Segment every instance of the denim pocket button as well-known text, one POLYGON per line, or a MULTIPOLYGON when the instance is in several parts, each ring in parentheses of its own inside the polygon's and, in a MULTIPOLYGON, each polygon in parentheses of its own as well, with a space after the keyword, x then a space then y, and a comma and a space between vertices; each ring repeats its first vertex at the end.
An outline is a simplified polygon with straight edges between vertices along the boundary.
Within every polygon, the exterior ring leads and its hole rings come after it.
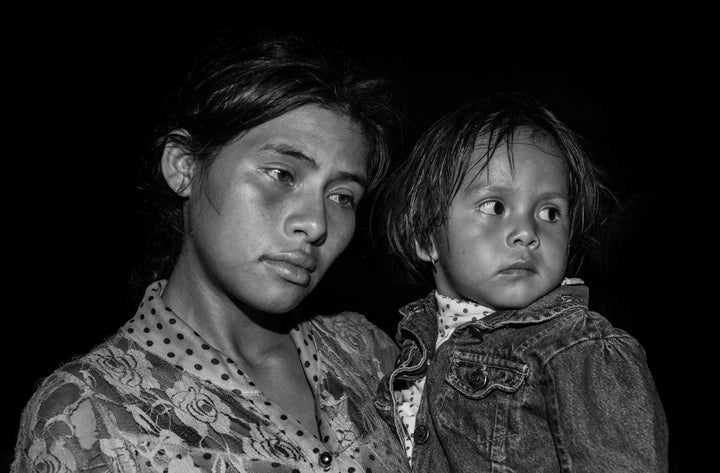
POLYGON ((445 376, 446 383, 466 397, 473 399, 481 399, 496 391, 507 393, 517 392, 523 384, 529 373, 529 367, 521 360, 511 356, 499 356, 495 354, 488 354, 480 352, 455 350, 450 358, 451 364, 445 376))
POLYGON ((476 389, 480 389, 484 387, 487 383, 487 377, 482 369, 478 368, 468 376, 470 382, 471 381, 476 389))
POLYGON ((414 440, 416 444, 421 445, 427 442, 429 436, 429 432, 426 426, 421 424, 416 427, 414 434, 414 440))

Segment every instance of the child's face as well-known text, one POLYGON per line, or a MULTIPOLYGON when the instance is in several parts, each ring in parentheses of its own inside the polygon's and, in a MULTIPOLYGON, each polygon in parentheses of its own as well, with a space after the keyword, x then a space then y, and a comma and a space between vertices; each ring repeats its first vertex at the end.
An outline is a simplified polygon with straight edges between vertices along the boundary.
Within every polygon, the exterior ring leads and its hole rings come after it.
MULTIPOLYGON (((461 299, 468 299, 496 309, 523 308, 561 284, 566 269, 570 222, 570 212, 567 169, 554 144, 549 140, 531 137, 525 133, 517 136, 513 145, 514 175, 509 164, 507 148, 504 143, 496 150, 488 167, 472 182, 474 173, 470 172, 450 206, 448 220, 433 249, 436 266, 435 279, 437 290, 442 294, 461 299)), ((482 156, 481 149, 474 154, 473 159, 482 156)), ((420 258, 431 256, 419 251, 420 258)))

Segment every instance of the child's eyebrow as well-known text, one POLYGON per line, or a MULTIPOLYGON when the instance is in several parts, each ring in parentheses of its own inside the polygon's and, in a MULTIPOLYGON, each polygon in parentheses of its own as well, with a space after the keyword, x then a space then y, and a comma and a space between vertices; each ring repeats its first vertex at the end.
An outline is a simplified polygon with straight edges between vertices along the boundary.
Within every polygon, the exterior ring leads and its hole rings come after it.
MULTIPOLYGON (((492 194, 517 194, 520 189, 503 186, 495 185, 486 186, 481 183, 476 182, 466 188, 463 193, 464 196, 470 196, 476 193, 480 192, 492 194)), ((547 200, 555 198, 558 198, 570 201, 568 193, 557 191, 549 191, 541 193, 537 197, 538 200, 547 200)))
POLYGON ((468 196, 479 192, 494 193, 515 193, 517 189, 512 189, 504 186, 490 185, 485 185, 477 179, 463 190, 463 195, 468 196))
POLYGON ((539 195, 538 198, 541 200, 547 200, 556 198, 563 199, 569 201, 570 199, 568 195, 564 192, 552 191, 554 192, 546 192, 539 195))

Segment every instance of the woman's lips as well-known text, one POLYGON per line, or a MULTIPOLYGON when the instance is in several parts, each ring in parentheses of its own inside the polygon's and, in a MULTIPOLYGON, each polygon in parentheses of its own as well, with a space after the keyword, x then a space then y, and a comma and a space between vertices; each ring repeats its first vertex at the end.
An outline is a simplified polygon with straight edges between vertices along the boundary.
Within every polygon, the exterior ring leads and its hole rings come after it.
POLYGON ((287 252, 283 253, 264 255, 260 258, 277 272, 279 276, 292 283, 306 287, 311 283, 311 273, 316 270, 317 264, 315 258, 308 254, 303 252, 287 252))

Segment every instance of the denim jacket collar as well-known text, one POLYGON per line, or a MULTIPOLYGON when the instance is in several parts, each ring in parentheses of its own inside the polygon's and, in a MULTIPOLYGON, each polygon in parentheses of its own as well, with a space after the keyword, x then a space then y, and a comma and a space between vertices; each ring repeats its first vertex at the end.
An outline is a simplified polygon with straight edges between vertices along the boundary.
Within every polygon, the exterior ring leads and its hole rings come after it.
MULTIPOLYGON (((521 325, 541 323, 556 317, 570 309, 582 307, 587 307, 589 292, 586 285, 564 285, 557 288, 526 307, 514 310, 501 310, 493 313, 482 319, 466 323, 485 331, 492 331, 508 325, 521 325)), ((437 305, 433 290, 425 297, 406 305, 399 310, 403 317, 398 326, 396 340, 401 347, 416 342, 417 350, 409 352, 409 362, 406 366, 413 372, 417 368, 421 368, 425 360, 433 358, 437 336, 437 305)))
POLYGON ((424 374, 427 360, 434 358, 435 345, 437 337, 437 305, 434 295, 434 290, 425 297, 403 306, 399 311, 403 318, 398 325, 396 335, 396 340, 401 349, 401 353, 396 362, 396 367, 403 367, 395 373, 398 377, 408 379, 416 378, 424 374))
POLYGON ((474 323, 487 331, 491 331, 509 325, 525 325, 541 323, 554 318, 572 309, 587 307, 589 295, 589 291, 586 285, 567 285, 559 287, 522 309, 497 311, 486 318, 474 323))

